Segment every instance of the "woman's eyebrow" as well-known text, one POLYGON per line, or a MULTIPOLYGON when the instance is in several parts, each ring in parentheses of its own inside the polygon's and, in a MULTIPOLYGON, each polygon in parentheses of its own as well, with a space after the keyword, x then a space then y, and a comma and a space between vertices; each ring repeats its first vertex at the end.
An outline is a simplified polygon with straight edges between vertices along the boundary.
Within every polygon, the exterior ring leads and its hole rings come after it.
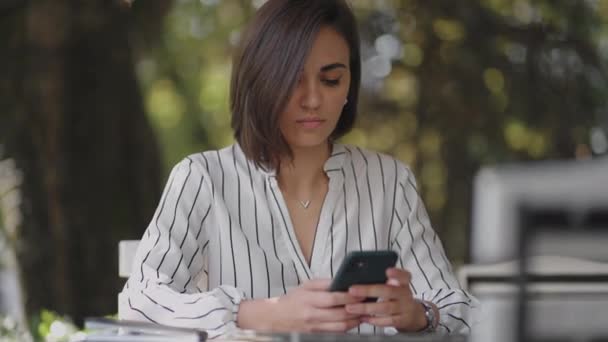
POLYGON ((346 65, 341 63, 334 63, 326 65, 320 68, 321 72, 324 72, 339 68, 342 68, 347 69, 346 65))

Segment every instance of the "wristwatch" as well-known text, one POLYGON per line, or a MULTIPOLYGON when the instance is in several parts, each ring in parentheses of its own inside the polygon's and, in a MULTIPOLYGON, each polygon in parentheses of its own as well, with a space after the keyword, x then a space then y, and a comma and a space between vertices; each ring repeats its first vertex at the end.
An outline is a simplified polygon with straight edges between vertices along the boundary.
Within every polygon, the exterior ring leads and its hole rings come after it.
POLYGON ((423 329, 419 330, 419 332, 434 332, 436 329, 436 317, 435 312, 431 304, 422 300, 416 300, 423 306, 427 324, 426 325, 423 329))

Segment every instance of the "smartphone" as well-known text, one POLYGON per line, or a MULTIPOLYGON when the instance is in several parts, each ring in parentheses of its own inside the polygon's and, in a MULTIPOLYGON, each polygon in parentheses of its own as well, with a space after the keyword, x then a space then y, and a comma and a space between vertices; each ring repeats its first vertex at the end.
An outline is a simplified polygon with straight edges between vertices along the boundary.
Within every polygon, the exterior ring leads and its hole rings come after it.
MULTIPOLYGON (((330 286, 330 291, 337 291, 346 292, 353 285, 385 284, 387 282, 386 271, 387 269, 395 266, 398 256, 396 252, 389 250, 381 250, 377 251, 355 251, 348 253, 339 268, 330 286)), ((372 302, 377 300, 377 298, 366 298, 364 302, 372 302)))

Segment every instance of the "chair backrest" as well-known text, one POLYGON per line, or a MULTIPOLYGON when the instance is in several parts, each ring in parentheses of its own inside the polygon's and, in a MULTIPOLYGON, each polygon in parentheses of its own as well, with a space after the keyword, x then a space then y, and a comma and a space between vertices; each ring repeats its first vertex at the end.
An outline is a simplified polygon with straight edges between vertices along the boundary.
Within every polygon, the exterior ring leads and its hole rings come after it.
POLYGON ((119 277, 123 278, 127 278, 130 276, 133 260, 139 244, 140 240, 121 240, 119 243, 119 277))

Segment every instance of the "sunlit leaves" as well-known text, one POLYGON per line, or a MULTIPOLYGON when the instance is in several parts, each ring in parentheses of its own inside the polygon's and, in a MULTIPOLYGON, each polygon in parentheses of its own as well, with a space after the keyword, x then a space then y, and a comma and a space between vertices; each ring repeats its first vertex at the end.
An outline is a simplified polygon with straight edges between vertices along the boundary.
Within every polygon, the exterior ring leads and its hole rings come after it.
POLYGON ((538 158, 545 154, 547 147, 547 136, 542 132, 528 127, 521 121, 513 119, 506 124, 504 128, 504 136, 507 143, 511 148, 517 151, 525 151, 530 155, 538 158))
POLYGON ((410 108, 416 105, 418 100, 418 94, 419 90, 418 83, 418 78, 413 74, 402 69, 397 69, 385 79, 383 97, 393 102, 400 107, 405 108, 410 108))
POLYGON ((409 43, 404 45, 403 49, 404 51, 402 60, 405 65, 413 67, 418 67, 422 63, 424 58, 424 54, 422 50, 418 45, 413 43, 409 43))
POLYGON ((491 92, 495 93, 499 93, 504 91, 505 82, 503 74, 501 71, 495 68, 488 68, 484 70, 483 75, 484 81, 486 86, 491 92))
POLYGON ((161 129, 174 129, 183 117, 184 111, 184 105, 180 94, 177 93, 174 86, 170 81, 161 79, 153 83, 148 94, 146 104, 146 108, 154 124, 161 129))
POLYGON ((442 40, 447 41, 460 41, 464 39, 466 34, 465 28, 459 21, 447 19, 439 18, 434 21, 433 24, 434 33, 442 40))

